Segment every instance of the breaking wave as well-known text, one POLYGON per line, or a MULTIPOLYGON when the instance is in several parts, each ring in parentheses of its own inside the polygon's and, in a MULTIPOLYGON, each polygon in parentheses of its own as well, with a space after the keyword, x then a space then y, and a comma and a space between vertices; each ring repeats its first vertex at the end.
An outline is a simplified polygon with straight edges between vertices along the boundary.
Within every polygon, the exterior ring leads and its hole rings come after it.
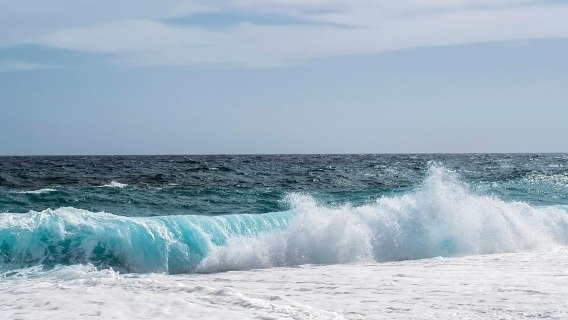
POLYGON ((536 207, 520 202, 508 202, 495 197, 474 193, 453 173, 440 166, 432 165, 424 182, 413 192, 397 196, 381 197, 374 202, 363 206, 344 205, 333 207, 320 204, 311 196, 304 194, 290 194, 287 198, 291 210, 258 215, 192 216, 126 217, 101 212, 97 213, 70 207, 26 213, 5 213, 0 215, 0 269, 14 269, 39 265, 47 266, 79 264, 91 264, 100 268, 110 267, 123 272, 164 272, 168 273, 215 272, 229 270, 312 264, 346 263, 416 259, 440 256, 457 256, 547 249, 568 244, 568 209, 561 206, 536 207))

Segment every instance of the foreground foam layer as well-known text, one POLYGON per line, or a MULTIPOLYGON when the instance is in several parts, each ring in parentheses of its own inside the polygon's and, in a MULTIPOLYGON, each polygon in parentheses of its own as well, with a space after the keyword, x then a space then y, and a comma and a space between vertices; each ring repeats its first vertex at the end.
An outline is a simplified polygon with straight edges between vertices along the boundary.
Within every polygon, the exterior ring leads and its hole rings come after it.
POLYGON ((197 275, 121 274, 111 270, 100 270, 84 265, 59 266, 51 270, 35 267, 19 270, 7 278, 0 277, 0 312, 4 319, 81 319, 96 316, 103 319, 291 319, 299 320, 330 319, 504 319, 508 320, 531 319, 568 319, 568 278, 566 272, 568 253, 565 248, 543 252, 531 252, 428 259, 354 265, 303 266, 290 268, 261 269, 197 275))
POLYGON ((308 195, 292 194, 287 198, 292 210, 259 215, 193 216, 169 216, 142 218, 116 216, 109 213, 96 213, 69 207, 22 214, 5 213, 0 216, 0 259, 3 270, 35 265, 82 264, 90 263, 98 267, 109 267, 128 272, 167 272, 172 273, 207 272, 316 263, 342 263, 415 259, 438 256, 453 256, 544 249, 568 244, 568 213, 564 207, 534 207, 524 203, 506 202, 497 198, 473 193, 450 172, 438 166, 432 166, 426 179, 418 189, 405 195, 379 198, 375 203, 356 207, 348 205, 333 207, 321 205, 308 195))

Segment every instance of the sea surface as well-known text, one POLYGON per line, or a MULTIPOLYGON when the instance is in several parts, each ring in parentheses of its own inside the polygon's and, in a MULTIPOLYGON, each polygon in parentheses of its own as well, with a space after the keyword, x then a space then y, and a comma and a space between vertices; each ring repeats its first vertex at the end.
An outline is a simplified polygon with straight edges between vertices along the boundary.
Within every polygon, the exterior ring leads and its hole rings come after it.
POLYGON ((0 309, 10 319, 70 318, 96 316, 107 319, 179 318, 346 319, 382 318, 391 319, 504 319, 568 319, 568 154, 465 154, 363 155, 280 155, 0 157, 0 300, 4 302, 0 309))

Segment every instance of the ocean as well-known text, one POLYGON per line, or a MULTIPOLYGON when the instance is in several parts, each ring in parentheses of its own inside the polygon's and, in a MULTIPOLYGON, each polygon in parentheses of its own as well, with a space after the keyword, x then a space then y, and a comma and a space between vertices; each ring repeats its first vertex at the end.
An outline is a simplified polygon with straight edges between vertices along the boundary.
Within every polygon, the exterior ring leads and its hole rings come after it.
POLYGON ((359 155, 222 155, 200 156, 68 156, 0 157, 0 314, 2 319, 72 319, 94 317, 109 319, 190 319, 194 318, 239 319, 568 319, 568 154, 363 154, 359 155))

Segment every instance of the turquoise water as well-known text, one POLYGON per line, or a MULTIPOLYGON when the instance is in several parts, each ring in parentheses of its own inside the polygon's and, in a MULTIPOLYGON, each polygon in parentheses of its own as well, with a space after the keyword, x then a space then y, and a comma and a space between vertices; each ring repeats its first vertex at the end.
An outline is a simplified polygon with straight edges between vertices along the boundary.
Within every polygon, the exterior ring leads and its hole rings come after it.
POLYGON ((361 261, 382 261, 503 252, 512 252, 568 244, 568 154, 491 154, 449 155, 324 155, 59 157, 0 157, 0 269, 10 273, 22 268, 38 265, 48 268, 61 264, 91 264, 99 268, 111 267, 124 272, 164 272, 173 273, 206 272, 315 263, 349 263, 361 261))

